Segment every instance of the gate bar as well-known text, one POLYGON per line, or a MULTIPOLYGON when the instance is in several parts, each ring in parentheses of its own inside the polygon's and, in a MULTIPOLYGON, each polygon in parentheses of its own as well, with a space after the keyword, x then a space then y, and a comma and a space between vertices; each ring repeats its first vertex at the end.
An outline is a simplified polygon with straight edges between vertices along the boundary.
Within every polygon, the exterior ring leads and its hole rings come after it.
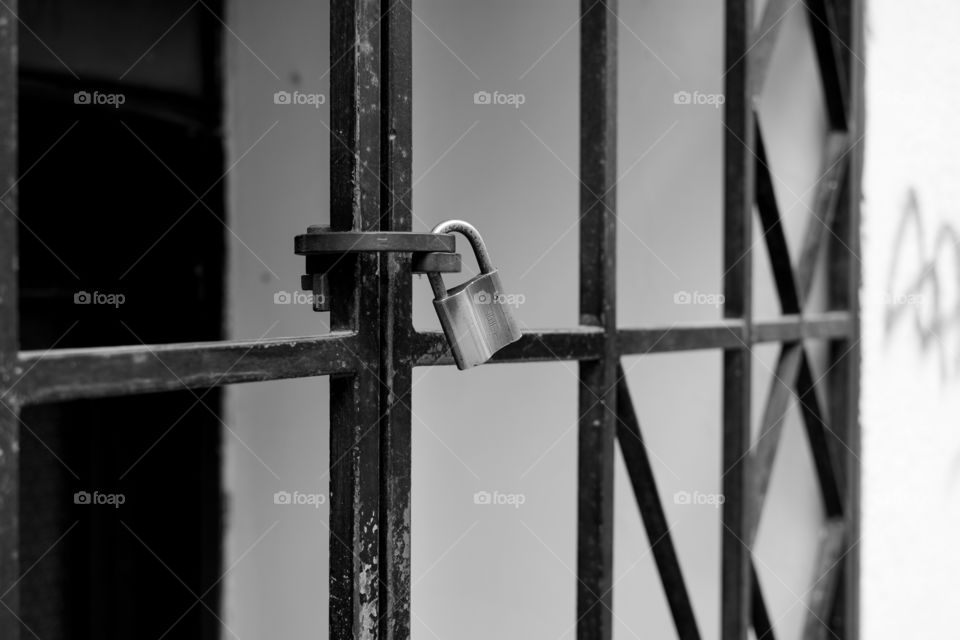
POLYGON ((721 640, 746 640, 751 618, 751 553, 748 546, 751 520, 749 485, 751 393, 751 373, 752 259, 751 255, 755 157, 754 152, 755 127, 751 91, 751 60, 748 54, 753 42, 753 0, 726 0, 725 51, 725 104, 723 116, 724 216, 723 292, 725 296, 724 318, 745 321, 746 335, 741 347, 724 351, 723 383, 722 493, 725 497, 722 513, 721 544, 721 640))
POLYGON ((20 577, 19 554, 19 408, 5 396, 14 376, 19 346, 18 323, 18 269, 17 265, 18 231, 16 190, 17 170, 17 35, 16 0, 8 0, 7 4, 0 4, 0 191, 0 298, 0 443, 0 638, 20 639, 19 592, 17 585, 20 577))
POLYGON ((579 361, 578 537, 577 542, 577 640, 610 640, 612 633, 614 467, 614 440, 616 433, 616 371, 618 362, 616 324, 616 214, 617 148, 617 0, 581 0, 580 105, 580 325, 603 327, 603 351, 599 360, 579 361))
MULTIPOLYGON (((331 326, 334 331, 353 330, 360 339, 356 356, 364 365, 349 375, 333 375, 330 380, 330 579, 329 616, 330 638, 377 638, 379 593, 380 442, 379 432, 380 406, 380 298, 368 292, 379 292, 378 254, 357 254, 344 259, 330 272, 331 326)), ((330 163, 331 227, 332 231, 370 231, 379 229, 380 211, 380 0, 333 0, 330 7, 330 131, 330 163)))

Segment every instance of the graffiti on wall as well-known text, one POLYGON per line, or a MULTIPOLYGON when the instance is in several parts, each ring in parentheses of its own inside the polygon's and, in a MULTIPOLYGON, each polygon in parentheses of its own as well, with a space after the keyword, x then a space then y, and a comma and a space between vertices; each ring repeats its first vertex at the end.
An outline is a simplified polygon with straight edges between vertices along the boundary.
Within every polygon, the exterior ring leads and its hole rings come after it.
POLYGON ((924 354, 937 360, 942 379, 956 377, 960 372, 960 234, 947 222, 941 222, 932 236, 928 234, 917 191, 911 187, 907 193, 894 239, 885 292, 885 308, 884 327, 887 338, 901 326, 907 326, 918 338, 924 354))

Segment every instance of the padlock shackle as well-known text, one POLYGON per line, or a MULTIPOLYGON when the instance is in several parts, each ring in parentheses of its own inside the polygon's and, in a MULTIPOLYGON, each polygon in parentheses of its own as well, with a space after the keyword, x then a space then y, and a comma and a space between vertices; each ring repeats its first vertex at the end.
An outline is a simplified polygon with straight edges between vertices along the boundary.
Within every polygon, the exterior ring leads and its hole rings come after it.
MULTIPOLYGON (((436 234, 445 234, 459 232, 470 242, 482 274, 488 274, 494 271, 486 246, 478 230, 468 222, 454 219, 443 222, 434 227, 431 233, 436 234)), ((446 296, 447 290, 440 273, 431 272, 427 275, 437 301, 446 296)))
POLYGON ((458 232, 468 239, 472 247, 478 263, 481 273, 489 273, 493 271, 492 263, 484 242, 478 230, 472 225, 465 221, 455 219, 443 222, 434 227, 431 233, 438 234, 444 234, 458 232))

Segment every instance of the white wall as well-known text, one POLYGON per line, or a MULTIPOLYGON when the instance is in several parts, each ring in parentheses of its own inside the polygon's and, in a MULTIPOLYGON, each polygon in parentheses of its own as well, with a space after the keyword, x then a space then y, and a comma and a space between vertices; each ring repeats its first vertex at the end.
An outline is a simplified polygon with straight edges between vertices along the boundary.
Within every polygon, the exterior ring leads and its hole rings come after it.
POLYGON ((960 127, 956 107, 960 94, 960 49, 955 28, 960 22, 960 5, 949 0, 920 0, 910 3, 876 0, 869 7, 867 50, 867 150, 864 187, 863 396, 863 616, 864 638, 950 637, 960 625, 960 554, 957 550, 960 515, 960 258, 954 233, 960 226, 960 158, 957 154, 960 127), (908 214, 911 189, 916 195, 918 217, 908 214))
MULTIPOLYGON (((578 2, 551 0, 416 0, 414 32, 414 229, 425 230, 446 217, 463 217, 480 227, 508 288, 527 297, 517 314, 528 327, 569 327, 577 325, 578 2), (524 94, 522 108, 474 105, 473 93, 480 90, 524 94)), ((473 370, 419 369, 414 373, 413 588, 415 637, 572 637, 575 622, 576 364, 494 365, 473 370), (481 490, 524 494, 521 508, 475 505, 472 494, 481 490)), ((674 304, 677 292, 719 294, 721 255, 721 112, 710 105, 675 105, 676 91, 718 94, 722 87, 722 3, 666 1, 621 4, 619 322, 624 325, 717 319, 718 306, 674 304)), ((319 333, 327 319, 302 306, 273 305, 274 292, 295 289, 303 262, 292 254, 292 236, 328 218, 328 110, 273 105, 273 92, 280 89, 327 93, 327 3, 235 1, 228 3, 227 78, 229 156, 236 165, 228 176, 230 217, 229 334, 238 339, 319 333)), ((226 624, 241 637, 326 637, 327 510, 273 505, 274 491, 327 492, 327 383, 318 379, 234 387, 227 395, 226 483, 229 494, 227 553, 226 624)), ((719 620, 719 510, 674 503, 676 491, 718 493, 720 472, 720 354, 713 352, 627 358, 628 378, 704 637, 716 639, 719 620)), ((780 637, 798 638, 821 510, 796 413, 788 423, 760 540, 761 574, 780 637)), ((792 245, 797 242, 818 175, 823 119, 804 16, 796 9, 784 22, 785 38, 775 63, 785 80, 763 98, 762 116, 772 130, 768 143, 792 245)), ((624 470, 618 459, 615 608, 618 638, 672 636, 672 625, 624 470)), ((777 312, 764 253, 757 246, 758 316, 777 312)), ((769 385, 776 349, 757 349, 755 416, 769 385)), ((415 283, 415 324, 420 328, 437 327, 426 280, 415 283)))

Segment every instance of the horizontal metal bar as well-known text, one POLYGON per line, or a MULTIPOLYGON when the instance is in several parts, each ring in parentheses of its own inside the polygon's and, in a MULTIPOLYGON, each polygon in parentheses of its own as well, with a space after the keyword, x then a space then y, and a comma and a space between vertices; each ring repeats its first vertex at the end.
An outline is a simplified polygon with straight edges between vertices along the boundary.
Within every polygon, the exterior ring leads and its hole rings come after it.
POLYGON ((641 354, 719 348, 723 349, 742 347, 746 341, 743 321, 734 319, 708 323, 665 326, 646 328, 627 328, 618 330, 619 355, 637 355, 641 354))
MULTIPOLYGON (((9 398, 20 406, 75 399, 146 393, 241 383, 348 373, 359 370, 357 335, 343 330, 321 336, 261 341, 239 341, 26 351, 20 353, 9 398)), ((729 349, 743 347, 745 329, 740 320, 724 320, 715 323, 620 329, 616 334, 620 356, 708 349, 729 349)), ((517 342, 497 353, 491 363, 506 363, 598 360, 604 355, 602 328, 581 327, 564 330, 530 330, 517 342)), ((834 311, 811 317, 787 316, 757 323, 753 332, 754 342, 777 342, 848 337, 853 327, 848 312, 834 311)), ((416 333, 412 350, 411 366, 454 365, 445 336, 438 331, 416 333)))
POLYGON ((295 236, 295 253, 300 255, 354 253, 367 252, 441 252, 452 253, 456 251, 456 241, 453 235, 446 233, 436 233, 393 231, 353 231, 335 232, 323 227, 310 227, 309 233, 295 236))
POLYGON ((855 327, 850 313, 846 311, 830 311, 813 316, 798 316, 790 315, 770 320, 758 321, 754 324, 753 339, 755 343, 772 342, 789 342, 807 339, 834 339, 852 336, 855 327))
MULTIPOLYGON (((591 360, 599 359, 603 354, 604 331, 600 328, 592 327, 583 327, 566 330, 525 330, 521 339, 498 352, 490 362, 494 363, 591 360)), ((441 331, 417 332, 414 342, 412 366, 454 365, 447 340, 441 331)))
POLYGON ((134 394, 216 386, 229 384, 347 373, 358 369, 360 365, 355 354, 360 351, 356 334, 344 331, 313 337, 284 339, 92 348, 63 349, 46 351, 25 351, 20 353, 16 370, 19 379, 12 381, 10 397, 21 406, 74 399, 134 394))

